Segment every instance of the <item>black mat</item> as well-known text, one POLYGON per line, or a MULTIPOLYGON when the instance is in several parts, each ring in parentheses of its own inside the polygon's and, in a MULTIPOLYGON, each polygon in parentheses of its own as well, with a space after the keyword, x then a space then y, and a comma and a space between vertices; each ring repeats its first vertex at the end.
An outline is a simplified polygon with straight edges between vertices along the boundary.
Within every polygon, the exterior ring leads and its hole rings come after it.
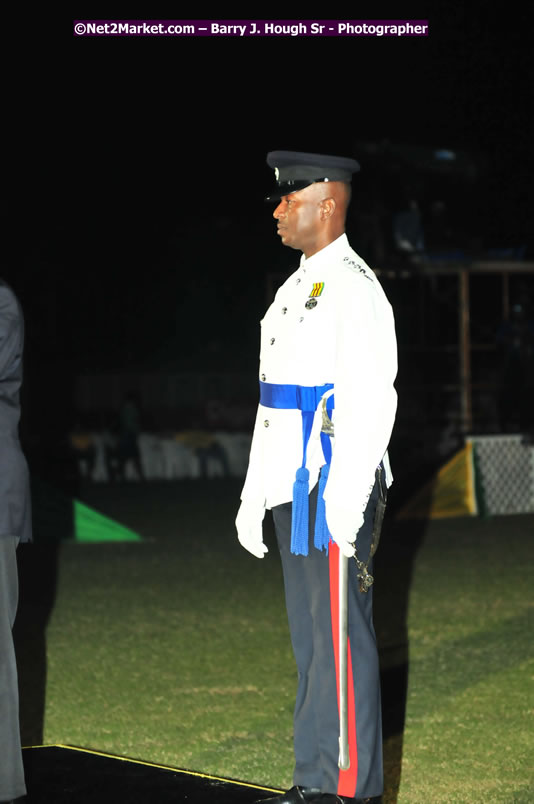
POLYGON ((28 794, 28 804, 87 804, 92 801, 101 804, 116 802, 127 804, 162 804, 184 802, 191 804, 248 804, 274 795, 279 792, 247 784, 112 756, 65 746, 43 746, 23 749, 23 754, 28 794))

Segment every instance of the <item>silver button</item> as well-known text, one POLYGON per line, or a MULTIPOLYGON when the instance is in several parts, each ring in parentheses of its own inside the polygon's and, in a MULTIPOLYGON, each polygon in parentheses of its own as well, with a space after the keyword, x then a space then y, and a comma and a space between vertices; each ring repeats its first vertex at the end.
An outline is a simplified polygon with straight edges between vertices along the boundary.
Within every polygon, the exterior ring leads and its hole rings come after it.
POLYGON ((299 277, 296 281, 296 284, 298 284, 302 281, 301 280, 299 277))
POLYGON ((299 322, 301 322, 305 319, 303 317, 300 317, 299 322))
POLYGON ((269 427, 269 420, 265 420, 264 422, 264 426, 267 427, 269 427))
POLYGON ((266 376, 267 375, 263 374, 261 376, 261 381, 265 381, 266 380, 266 376))
POLYGON ((283 307, 285 308, 282 308, 282 314, 286 314, 287 312, 287 307, 283 307))
POLYGON ((272 346, 275 342, 275 338, 271 338, 270 343, 272 346))

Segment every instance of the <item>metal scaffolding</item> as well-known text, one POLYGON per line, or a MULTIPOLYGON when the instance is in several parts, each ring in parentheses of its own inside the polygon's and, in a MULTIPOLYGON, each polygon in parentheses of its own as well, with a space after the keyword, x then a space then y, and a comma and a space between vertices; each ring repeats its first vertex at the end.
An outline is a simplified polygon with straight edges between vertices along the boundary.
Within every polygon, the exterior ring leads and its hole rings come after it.
POLYGON ((452 262, 442 262, 419 263, 415 271, 378 269, 376 275, 389 279, 399 280, 416 276, 423 282, 440 275, 457 276, 458 339, 457 344, 458 374, 457 384, 447 384, 447 390, 458 391, 460 396, 460 431, 465 434, 473 432, 474 425, 473 416, 473 390, 475 386, 472 380, 472 351, 479 349, 489 349, 488 345, 474 343, 471 336, 471 281, 472 276, 491 275, 501 277, 502 299, 502 321, 508 321, 510 316, 510 275, 530 275, 534 277, 534 262, 494 261, 452 262))
MULTIPOLYGON (((503 322, 509 319, 511 306, 510 281, 512 276, 523 275, 534 279, 534 261, 477 260, 469 261, 419 261, 415 265, 396 264, 392 267, 379 268, 374 271, 393 296, 396 282, 415 281, 421 286, 435 282, 438 276, 456 277, 457 342, 439 346, 427 345, 423 323, 418 344, 406 344, 399 340, 399 351, 456 354, 456 376, 453 382, 443 377, 438 384, 440 391, 459 394, 458 429, 462 434, 471 433, 478 428, 473 413, 473 391, 481 388, 481 384, 472 380, 472 352, 495 350, 495 344, 479 343, 473 340, 471 329, 472 317, 472 278, 485 275, 501 277, 501 313, 503 322)), ((268 304, 272 301, 277 289, 288 276, 277 272, 272 272, 266 276, 266 299, 268 304)), ((418 317, 422 322, 425 302, 421 297, 416 304, 418 317)), ((398 310, 394 310, 397 320, 403 314, 398 310)), ((534 304, 534 295, 531 300, 534 304)))

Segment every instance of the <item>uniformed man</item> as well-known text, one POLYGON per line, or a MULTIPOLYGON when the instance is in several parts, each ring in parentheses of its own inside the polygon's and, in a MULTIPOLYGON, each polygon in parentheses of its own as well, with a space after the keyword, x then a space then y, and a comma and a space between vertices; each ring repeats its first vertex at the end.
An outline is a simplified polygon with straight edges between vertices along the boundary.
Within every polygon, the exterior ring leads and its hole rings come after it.
POLYGON ((281 557, 291 638, 298 671, 298 686, 294 717, 295 785, 286 793, 267 800, 274 804, 362 802, 381 796, 383 785, 381 717, 378 656, 372 619, 371 554, 376 547, 375 511, 392 481, 387 451, 396 411, 396 393, 393 385, 397 369, 396 342, 392 309, 374 273, 350 246, 344 230, 352 176, 360 167, 354 159, 297 152, 278 151, 267 154, 267 164, 274 169, 278 188, 269 196, 278 202, 274 214, 281 243, 302 252, 299 267, 279 289, 261 324, 260 397, 247 474, 236 521, 239 542, 259 559, 268 551, 261 534, 265 510, 271 508, 281 557), (340 643, 346 643, 347 664, 349 769, 340 769, 339 753, 340 715, 338 706, 340 643), (348 640, 341 639, 338 628, 340 552, 349 558, 348 640))
POLYGON ((17 437, 20 412, 19 391, 22 379, 22 358, 24 331, 22 312, 13 291, 0 279, 0 802, 11 802, 26 794, 19 725, 17 669, 12 634, 18 600, 18 581, 16 557, 16 547, 20 541, 28 541, 31 537, 31 519, 28 468, 17 437))

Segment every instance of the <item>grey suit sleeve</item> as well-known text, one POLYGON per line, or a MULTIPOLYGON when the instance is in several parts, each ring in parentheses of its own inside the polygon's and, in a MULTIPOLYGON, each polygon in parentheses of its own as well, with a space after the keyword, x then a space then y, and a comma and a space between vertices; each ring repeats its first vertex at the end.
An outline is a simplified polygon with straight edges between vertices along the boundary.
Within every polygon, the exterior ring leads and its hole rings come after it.
POLYGON ((22 344, 21 334, 22 328, 22 322, 18 304, 11 290, 4 285, 0 284, 0 380, 4 379, 7 373, 12 371, 18 364, 21 358, 22 344))

